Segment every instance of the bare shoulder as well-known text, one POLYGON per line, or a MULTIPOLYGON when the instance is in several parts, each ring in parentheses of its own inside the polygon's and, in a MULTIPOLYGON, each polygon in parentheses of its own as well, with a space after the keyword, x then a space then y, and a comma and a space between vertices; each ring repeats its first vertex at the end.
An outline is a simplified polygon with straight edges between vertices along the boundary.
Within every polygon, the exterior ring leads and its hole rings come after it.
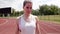
POLYGON ((39 19, 36 15, 35 19, 36 17, 36 22, 39 23, 39 19))
POLYGON ((18 17, 17 18, 17 22, 19 23, 21 19, 22 15, 18 17))
POLYGON ((39 19, 36 15, 36 20, 39 21, 39 19))
POLYGON ((20 18, 22 16, 18 16, 17 19, 17 24, 19 24, 20 18))
POLYGON ((39 21, 39 19, 36 15, 32 15, 35 17, 36 21, 39 21))
POLYGON ((19 16, 18 15, 17 20, 19 20, 21 16, 19 16))
POLYGON ((20 20, 23 15, 19 16, 18 15, 17 20, 20 20))

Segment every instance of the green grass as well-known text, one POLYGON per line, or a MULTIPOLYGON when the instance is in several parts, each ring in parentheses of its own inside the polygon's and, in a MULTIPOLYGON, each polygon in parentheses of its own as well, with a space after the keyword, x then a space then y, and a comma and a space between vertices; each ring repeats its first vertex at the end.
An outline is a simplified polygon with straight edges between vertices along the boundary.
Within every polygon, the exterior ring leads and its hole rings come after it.
MULTIPOLYGON (((60 15, 45 15, 47 16, 42 15, 44 16, 39 16, 37 17, 41 20, 51 21, 58 22, 56 23, 60 24, 60 15)), ((17 18, 15 17, 0 17, 1 18, 17 18)))
POLYGON ((51 21, 54 21, 60 23, 60 15, 48 15, 44 16, 39 16, 37 17, 41 20, 51 21))

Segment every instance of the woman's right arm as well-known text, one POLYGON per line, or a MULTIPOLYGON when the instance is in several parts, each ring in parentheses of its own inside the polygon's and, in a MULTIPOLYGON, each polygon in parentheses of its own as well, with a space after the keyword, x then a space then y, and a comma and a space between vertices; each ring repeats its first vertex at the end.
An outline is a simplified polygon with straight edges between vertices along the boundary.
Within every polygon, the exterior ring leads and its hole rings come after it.
POLYGON ((18 21, 18 29, 20 33, 21 31, 20 27, 19 24, 20 26, 21 16, 19 16, 18 21))
POLYGON ((19 25, 20 21, 20 19, 22 18, 18 17, 17 18, 17 26, 18 32, 17 30, 18 34, 21 32, 21 31, 19 27, 20 23, 19 25))

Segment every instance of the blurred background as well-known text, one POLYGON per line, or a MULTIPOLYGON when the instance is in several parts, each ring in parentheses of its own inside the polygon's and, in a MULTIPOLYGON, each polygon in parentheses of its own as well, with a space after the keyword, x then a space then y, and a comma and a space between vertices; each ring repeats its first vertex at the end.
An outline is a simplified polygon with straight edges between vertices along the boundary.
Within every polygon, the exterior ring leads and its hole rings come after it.
MULTIPOLYGON (((60 0, 30 0, 33 2, 33 6, 32 13, 33 15, 37 15, 40 20, 53 21, 58 23, 59 25, 60 23, 60 0)), ((23 1, 25 0, 0 0, 0 18, 13 18, 11 17, 16 18, 23 14, 23 1)))

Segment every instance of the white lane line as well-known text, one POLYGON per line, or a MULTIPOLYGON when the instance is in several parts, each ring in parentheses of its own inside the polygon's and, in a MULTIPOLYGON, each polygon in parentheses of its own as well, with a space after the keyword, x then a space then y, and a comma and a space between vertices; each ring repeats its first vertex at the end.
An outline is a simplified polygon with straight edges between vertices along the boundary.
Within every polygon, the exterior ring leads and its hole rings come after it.
POLYGON ((8 21, 7 19, 4 23, 0 24, 0 26, 5 24, 9 22, 8 21))

